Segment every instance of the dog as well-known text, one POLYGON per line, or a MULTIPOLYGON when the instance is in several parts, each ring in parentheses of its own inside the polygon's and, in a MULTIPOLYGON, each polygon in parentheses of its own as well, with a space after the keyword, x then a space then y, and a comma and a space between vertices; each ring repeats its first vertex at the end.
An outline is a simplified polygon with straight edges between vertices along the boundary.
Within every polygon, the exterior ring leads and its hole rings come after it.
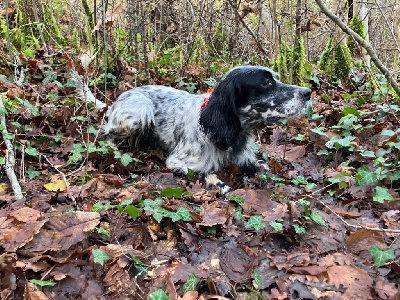
MULTIPOLYGON (((279 81, 279 75, 267 67, 246 65, 233 68, 216 84, 214 89, 206 94, 193 94, 170 87, 153 85, 137 87, 121 94, 107 112, 108 122, 103 128, 105 139, 111 141, 132 138, 136 146, 149 145, 167 151, 166 167, 175 172, 187 174, 189 169, 200 175, 206 183, 216 185, 222 195, 232 189, 220 180, 214 173, 231 161, 249 175, 255 173, 257 161, 254 144, 253 129, 259 125, 268 126, 280 119, 294 117, 304 112, 310 100, 311 90, 307 88, 283 83, 279 81)), ((76 83, 78 95, 96 104, 96 108, 103 109, 106 105, 96 99, 77 73, 72 77, 76 83)))

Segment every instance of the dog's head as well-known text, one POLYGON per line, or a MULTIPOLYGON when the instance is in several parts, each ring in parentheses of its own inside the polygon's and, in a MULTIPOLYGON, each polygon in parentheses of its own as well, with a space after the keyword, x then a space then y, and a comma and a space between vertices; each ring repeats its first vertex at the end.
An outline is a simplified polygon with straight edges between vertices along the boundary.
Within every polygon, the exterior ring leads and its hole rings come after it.
POLYGON ((289 118, 301 114, 305 109, 310 99, 311 91, 310 89, 298 86, 285 84, 279 81, 279 75, 270 69, 259 66, 242 66, 231 69, 217 84, 209 99, 207 106, 202 109, 200 119, 200 124, 205 132, 220 149, 226 150, 238 140, 239 134, 248 130, 258 124, 268 125, 282 118, 289 118))

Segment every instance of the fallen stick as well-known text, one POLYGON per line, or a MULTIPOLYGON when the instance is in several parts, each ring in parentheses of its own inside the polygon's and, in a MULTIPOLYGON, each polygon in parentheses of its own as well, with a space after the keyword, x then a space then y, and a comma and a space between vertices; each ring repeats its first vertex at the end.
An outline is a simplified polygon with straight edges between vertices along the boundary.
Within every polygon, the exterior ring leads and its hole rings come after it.
MULTIPOLYGON (((11 142, 7 137, 9 134, 7 130, 6 123, 5 113, 3 114, 0 113, 0 124, 3 130, 1 130, 4 143, 5 143, 6 147, 5 163, 4 168, 14 193, 16 200, 19 200, 24 198, 18 179, 14 171, 15 163, 14 151, 13 146, 11 142)), ((0 111, 5 111, 3 100, 3 95, 6 95, 6 93, 0 93, 0 111)))

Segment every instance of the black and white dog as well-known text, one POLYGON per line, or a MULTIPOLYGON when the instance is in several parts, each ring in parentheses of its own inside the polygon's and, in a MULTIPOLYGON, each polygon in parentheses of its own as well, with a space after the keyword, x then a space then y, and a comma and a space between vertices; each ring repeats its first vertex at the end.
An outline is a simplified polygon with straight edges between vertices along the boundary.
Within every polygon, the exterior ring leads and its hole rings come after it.
MULTIPOLYGON (((257 125, 268 125, 282 118, 288 118, 301 114, 305 109, 310 99, 311 90, 303 87, 281 83, 278 74, 268 68, 259 66, 240 66, 232 69, 217 83, 212 93, 197 95, 169 87, 151 85, 134 88, 121 94, 107 112, 108 122, 103 128, 106 139, 117 140, 133 137, 135 142, 149 144, 165 150, 168 154, 166 165, 170 170, 187 173, 189 168, 206 178, 206 182, 216 184, 222 194, 231 189, 213 174, 230 161, 249 173, 254 173, 257 159, 254 149, 253 128, 257 125)), ((97 108, 103 108, 106 104, 98 102, 79 76, 73 75, 79 96, 96 103, 97 108)))

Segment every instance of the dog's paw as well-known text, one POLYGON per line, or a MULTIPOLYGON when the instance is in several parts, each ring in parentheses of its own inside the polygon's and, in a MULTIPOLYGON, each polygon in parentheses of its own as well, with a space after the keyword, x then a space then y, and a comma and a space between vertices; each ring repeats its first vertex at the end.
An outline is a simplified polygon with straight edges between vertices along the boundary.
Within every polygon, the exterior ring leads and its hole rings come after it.
POLYGON ((264 162, 258 161, 256 164, 257 173, 258 172, 264 174, 264 173, 268 173, 270 170, 270 168, 268 164, 264 162))
POLYGON ((233 191, 233 189, 219 178, 216 174, 209 174, 205 176, 204 181, 207 187, 216 187, 219 189, 219 193, 222 195, 224 195, 229 192, 233 191))
POLYGON ((220 194, 223 195, 224 195, 232 191, 234 191, 234 189, 233 189, 229 186, 226 184, 224 183, 220 186, 218 186, 220 191, 220 194))

